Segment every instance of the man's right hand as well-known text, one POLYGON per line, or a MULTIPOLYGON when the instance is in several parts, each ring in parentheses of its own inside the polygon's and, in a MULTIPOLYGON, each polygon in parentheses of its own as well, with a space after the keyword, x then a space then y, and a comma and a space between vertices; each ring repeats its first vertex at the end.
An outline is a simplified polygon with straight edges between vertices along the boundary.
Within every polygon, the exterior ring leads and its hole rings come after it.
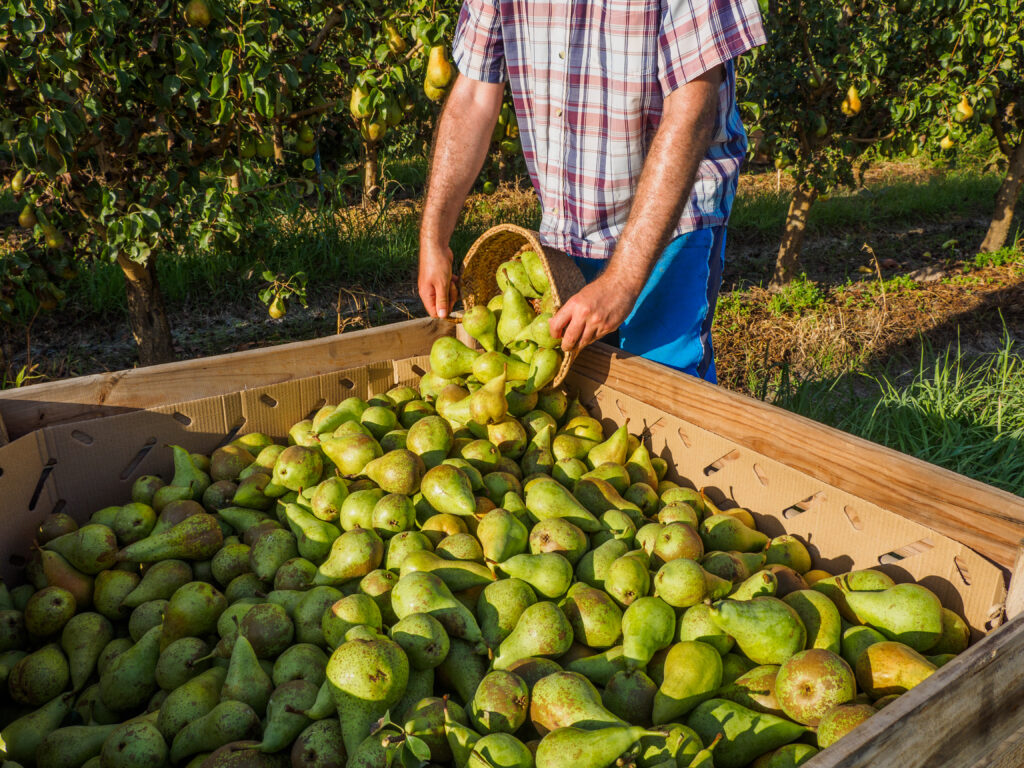
POLYGON ((429 316, 443 318, 449 315, 458 297, 458 292, 452 274, 453 253, 448 246, 433 246, 421 244, 419 259, 418 288, 419 294, 429 316))

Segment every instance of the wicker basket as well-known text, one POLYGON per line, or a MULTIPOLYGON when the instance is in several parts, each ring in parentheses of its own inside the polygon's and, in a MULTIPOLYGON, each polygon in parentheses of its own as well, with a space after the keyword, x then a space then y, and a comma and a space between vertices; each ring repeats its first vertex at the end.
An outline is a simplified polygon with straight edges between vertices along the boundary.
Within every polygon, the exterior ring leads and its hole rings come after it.
MULTIPOLYGON (((558 250, 542 245, 537 232, 509 224, 502 224, 491 228, 474 242, 464 259, 460 283, 461 297, 466 310, 478 303, 486 303, 499 292, 496 277, 496 270, 501 263, 514 257, 523 251, 534 250, 538 255, 549 281, 554 307, 559 307, 586 284, 584 277, 570 256, 558 250)), ((550 386, 556 386, 564 380, 576 355, 575 351, 564 353, 563 363, 550 386)))

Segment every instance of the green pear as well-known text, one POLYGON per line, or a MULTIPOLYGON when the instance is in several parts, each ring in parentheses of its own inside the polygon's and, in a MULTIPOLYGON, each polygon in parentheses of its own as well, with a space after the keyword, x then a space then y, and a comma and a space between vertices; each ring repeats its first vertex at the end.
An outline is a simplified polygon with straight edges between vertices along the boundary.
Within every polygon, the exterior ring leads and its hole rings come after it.
POLYGON ((786 715, 776 695, 776 682, 780 667, 776 665, 761 665, 747 671, 730 683, 720 686, 717 696, 734 702, 754 711, 767 713, 782 717, 786 715))
POLYGON ((775 597, 758 597, 748 601, 721 600, 711 608, 711 618, 719 628, 735 638, 738 646, 747 657, 758 664, 779 664, 806 647, 806 630, 796 611, 785 603, 775 597))
POLYGON ((296 538, 298 551, 301 556, 313 562, 322 562, 327 556, 335 539, 341 535, 341 531, 333 525, 324 521, 298 504, 288 502, 285 506, 285 515, 289 527, 296 538))
POLYGON ((505 768, 534 768, 533 754, 520 740, 508 733, 491 733, 483 736, 476 742, 466 764, 468 768, 491 768, 497 764, 505 768))
POLYGON ((750 552, 758 552, 764 549, 768 542, 768 537, 761 533, 748 527, 735 517, 723 514, 714 514, 701 521, 699 532, 706 550, 750 552))
POLYGON ((445 660, 450 650, 450 640, 444 628, 437 619, 426 613, 415 613, 407 616, 393 624, 389 631, 391 639, 400 645, 405 652, 412 670, 421 671, 435 668, 445 660))
POLYGON ((68 662, 59 645, 52 643, 40 648, 25 656, 15 663, 8 676, 7 688, 11 698, 18 703, 31 707, 39 707, 56 697, 67 687, 70 677, 68 662))
POLYGON ((886 637, 873 628, 865 626, 852 626, 843 631, 841 639, 841 654, 850 666, 855 668, 857 660, 863 651, 872 644, 885 641, 886 637))
POLYGON ((630 455, 625 462, 625 467, 631 484, 643 483, 653 489, 657 487, 658 481, 657 475, 653 467, 648 449, 641 443, 630 455))
POLYGON ((660 567, 654 578, 655 594, 674 608, 688 608, 709 599, 714 600, 726 596, 732 587, 731 583, 705 570, 694 560, 680 557, 669 561, 660 567))
POLYGON ((35 765, 39 768, 77 768, 90 759, 99 755, 105 741, 112 731, 119 727, 117 723, 103 725, 79 725, 60 728, 48 734, 38 746, 35 755, 35 765))
POLYGON ((576 565, 575 574, 577 579, 597 589, 603 589, 606 576, 612 563, 620 557, 629 551, 629 543, 616 539, 611 539, 586 552, 576 565))
POLYGON ((711 616, 711 607, 703 603, 698 603, 686 609, 680 619, 677 634, 678 641, 700 641, 715 648, 723 656, 733 649, 736 641, 716 625, 711 616))
POLYGON ((958 615, 949 609, 942 607, 942 635, 935 645, 928 649, 930 654, 945 654, 949 653, 956 654, 960 653, 966 649, 970 641, 971 631, 970 626, 958 615))
POLYGON ((546 269, 539 255, 534 250, 526 250, 520 253, 520 259, 523 267, 533 287, 538 295, 542 295, 550 291, 550 284, 546 269))
POLYGON ((586 462, 592 470, 601 464, 608 462, 624 466, 629 456, 628 425, 628 420, 624 424, 617 428, 608 439, 591 448, 586 457, 586 462))
POLYGON ((277 527, 268 529, 250 543, 250 569, 261 581, 272 581, 280 567, 285 563, 298 555, 297 538, 289 531, 277 527))
POLYGON ((531 690, 530 718, 540 734, 570 726, 591 731, 600 732, 609 727, 626 725, 626 723, 605 708, 600 695, 593 683, 581 674, 570 671, 555 672, 537 681, 531 690))
POLYGON ((516 578, 495 580, 484 587, 477 601, 476 614, 484 642, 490 649, 497 649, 500 645, 512 632, 526 608, 538 602, 534 591, 526 582, 516 578))
POLYGON ((848 591, 845 596, 846 604, 858 623, 868 625, 885 635, 888 639, 903 643, 918 651, 925 651, 934 646, 942 635, 942 606, 937 597, 928 589, 918 584, 909 583, 896 585, 880 592, 848 591))
POLYGON ((536 768, 604 768, 615 763, 618 757, 632 748, 642 737, 655 734, 641 726, 613 725, 595 731, 577 727, 562 727, 551 731, 542 738, 536 749, 536 768))
POLYGON ((364 411, 360 421, 362 425, 366 427, 375 439, 382 441, 384 436, 399 426, 398 418, 392 407, 372 405, 364 411))
MULTIPOLYGON (((233 505, 217 510, 217 517, 222 521, 227 523, 238 535, 244 535, 261 523, 271 520, 269 515, 262 511, 242 506, 233 505)), ((270 506, 276 505, 276 500, 267 499, 274 502, 270 506)))
POLYGON ((94 585, 93 598, 93 606, 97 612, 115 622, 128 616, 129 610, 122 606, 122 601, 139 584, 141 580, 137 572, 117 569, 103 571, 97 574, 94 585))
POLYGON ((211 558, 223 544, 223 531, 215 516, 203 512, 188 517, 162 533, 154 534, 129 545, 116 554, 118 561, 139 562, 152 562, 160 560, 175 559, 205 560, 211 558))
POLYGON ((468 711, 471 726, 481 734, 496 733, 515 733, 526 720, 529 709, 529 690, 525 682, 517 675, 507 671, 495 670, 485 676, 475 692, 468 711))
POLYGON ((500 563, 496 567, 507 576, 520 579, 529 584, 539 596, 549 600, 560 598, 566 593, 572 582, 573 573, 572 566, 566 558, 555 552, 536 554, 524 554, 516 555, 500 563))
MULTIPOLYGON (((222 668, 216 667, 209 672, 221 672, 222 685, 219 695, 220 700, 235 700, 247 704, 255 713, 261 717, 265 714, 267 703, 274 688, 271 678, 262 667, 250 641, 243 635, 239 635, 235 640, 226 674, 222 668)), ((167 707, 166 701, 160 712, 167 707)), ((200 678, 194 678, 192 682, 200 678)))
POLYGON ((623 609, 636 600, 649 594, 651 587, 651 578, 646 554, 641 550, 633 550, 614 560, 609 566, 604 582, 604 589, 623 609))
MULTIPOLYGON (((346 633, 353 627, 361 625, 370 626, 378 632, 382 630, 383 623, 380 611, 376 603, 366 595, 357 593, 335 600, 326 611, 318 608, 312 615, 313 620, 320 616, 320 627, 319 644, 326 644, 329 649, 337 648, 344 641, 346 633)), ((304 638, 303 642, 314 642, 316 638, 304 638)))
POLYGON ((348 494, 341 505, 337 522, 343 531, 350 531, 356 528, 372 529, 373 510, 378 502, 387 494, 379 488, 355 490, 348 494))
MULTIPOLYGON (((294 623, 283 606, 271 602, 255 604, 245 614, 238 627, 238 636, 245 636, 252 645, 255 653, 261 659, 272 659, 277 656, 291 644, 294 638, 294 623)), ((300 618, 298 606, 295 611, 296 618, 300 618)), ((308 597, 298 604, 300 608, 308 597)))
POLYGON ((498 319, 496 331, 498 338, 502 344, 507 345, 527 326, 534 320, 535 314, 523 295, 516 287, 510 284, 504 290, 502 294, 502 310, 498 319))
POLYGON ((382 448, 376 439, 369 435, 358 434, 338 437, 331 436, 322 438, 320 443, 323 453, 334 465, 341 474, 347 477, 353 477, 362 473, 367 465, 372 461, 383 456, 382 448))
POLYGON ((524 474, 551 474, 555 464, 554 456, 551 450, 551 438, 554 431, 550 425, 544 427, 533 436, 521 460, 521 464, 524 474))
POLYGON ((374 482, 387 493, 393 493, 411 496, 420 489, 420 482, 425 468, 421 459, 414 453, 406 449, 392 451, 380 457, 369 462, 363 469, 363 474, 374 482))
POLYGON ((441 686, 453 692, 459 700, 470 702, 481 681, 489 671, 487 657, 482 654, 483 645, 479 643, 471 643, 458 638, 451 637, 449 652, 436 669, 436 676, 441 686))
POLYGON ((114 634, 113 627, 108 619, 97 613, 85 612, 72 617, 64 627, 61 638, 61 646, 67 657, 73 691, 80 691, 92 675, 96 667, 96 663, 105 646, 113 639, 114 634))
POLYGON ((328 585, 341 584, 364 576, 380 566, 383 559, 384 546, 382 540, 374 531, 355 528, 344 533, 333 541, 329 554, 319 568, 315 583, 328 585))
POLYGON ((876 699, 891 694, 902 694, 919 684, 933 673, 937 667, 907 645, 893 641, 883 641, 869 645, 859 655, 854 666, 857 682, 860 688, 876 699))
POLYGON ((356 639, 347 641, 334 650, 327 667, 327 678, 338 713, 346 751, 352 755, 359 745, 370 733, 373 723, 387 712, 402 697, 409 679, 409 666, 407 657, 401 647, 389 639, 379 636, 372 639, 356 639))
POLYGON ((5 746, 5 756, 8 761, 30 765, 34 763, 37 750, 44 739, 58 728, 71 710, 74 699, 74 693, 66 693, 54 697, 37 709, 21 716, 6 725, 0 732, 0 740, 5 746))
POLYGON ((823 715, 817 727, 817 742, 820 749, 824 749, 830 746, 877 712, 873 705, 849 703, 832 708, 823 715))
POLYGON ((781 598, 796 611, 807 631, 807 647, 824 649, 836 653, 840 653, 842 627, 841 618, 835 605, 822 593, 809 589, 794 591, 781 598))
MULTIPOLYGON (((166 764, 169 746, 151 718, 136 718, 117 725, 103 742, 98 763, 105 768, 130 768, 141 765, 161 766, 166 764)), ((82 768, 91 766, 87 761, 82 768)))
POLYGON ((304 679, 295 679, 279 685, 274 691, 267 705, 267 712, 262 741, 255 748, 267 753, 278 752, 288 747, 311 721, 303 712, 314 705, 319 687, 304 679))
POLYGON ((851 591, 883 591, 895 585, 894 581, 885 573, 870 569, 865 569, 823 578, 815 582, 812 588, 824 594, 835 603, 842 617, 853 624, 858 622, 847 604, 846 596, 851 591))
POLYGON ((559 605, 572 627, 574 639, 594 649, 602 650, 614 646, 622 638, 623 613, 616 603, 603 591, 578 581, 570 587, 566 596, 559 605))
POLYGON ((300 733, 292 747, 290 755, 292 768, 343 768, 345 761, 344 745, 341 737, 340 724, 336 719, 313 722, 300 733))
POLYGON ((323 416, 318 413, 319 418, 314 417, 312 426, 315 433, 321 435, 332 432, 346 422, 359 422, 368 405, 365 401, 358 397, 352 396, 333 407, 325 406, 325 412, 323 416))
POLYGON ((494 313, 483 304, 477 304, 464 312, 462 320, 463 327, 468 334, 478 342, 485 351, 493 351, 498 350, 502 347, 496 333, 497 323, 494 313))
MULTIPOLYGON (((710 573, 734 583, 739 583, 751 577, 759 568, 751 569, 740 553, 734 552, 712 551, 705 554, 700 560, 702 567, 710 573)), ((687 511, 693 512, 692 508, 686 506, 687 511)), ((666 506, 662 511, 672 508, 666 506)))
POLYGON ((744 768, 757 757, 798 739, 808 730, 804 727, 769 714, 755 712, 731 701, 713 698, 699 704, 688 716, 686 724, 695 731, 705 744, 709 744, 721 735, 722 739, 714 751, 714 765, 718 768, 744 768))
POLYGON ((576 526, 564 518, 550 518, 534 524, 529 535, 529 549, 532 554, 540 554, 546 552, 556 552, 562 555, 574 566, 588 549, 590 543, 585 533, 576 526))
POLYGON ((779 588, 778 580, 774 573, 767 570, 763 570, 755 573, 739 584, 728 594, 732 600, 744 601, 763 596, 775 596, 779 588))
MULTIPOLYGON (((218 510, 227 506, 233 506, 262 511, 270 510, 275 504, 275 498, 267 495, 265 492, 272 484, 270 476, 264 473, 257 472, 241 480, 229 497, 230 504, 217 504, 218 510)), ((210 487, 216 488, 216 484, 210 487)))
POLYGON ((529 533, 525 525, 513 514, 505 509, 497 508, 485 514, 479 521, 476 533, 486 559, 495 562, 501 562, 519 554, 526 553, 529 533))
POLYGON ((473 614, 460 602, 454 596, 438 575, 428 572, 412 572, 400 578, 391 593, 392 607, 400 620, 412 614, 423 613, 431 615, 442 625, 450 637, 463 639, 471 643, 481 643, 482 637, 479 626, 473 614))
POLYGON ((614 715, 628 722, 650 727, 654 697, 659 687, 642 671, 635 669, 616 672, 608 682, 602 692, 602 704, 614 715))
POLYGON ((601 530, 601 524, 593 514, 586 508, 563 486, 556 481, 544 478, 540 478, 526 489, 526 506, 533 518, 539 521, 557 517, 566 519, 588 534, 601 530))
POLYGON ((527 657, 548 656, 557 657, 566 652, 572 643, 573 638, 571 625, 557 605, 552 602, 542 601, 529 606, 523 611, 512 632, 502 641, 493 662, 494 669, 505 669, 518 659, 527 657))
POLYGON ((421 531, 405 531, 396 535, 387 541, 385 567, 395 572, 400 570, 401 564, 410 553, 420 550, 432 550, 433 546, 429 537, 421 531))
POLYGON ((471 421, 480 425, 487 425, 496 423, 503 420, 508 415, 508 404, 505 393, 506 375, 502 374, 492 379, 470 395, 469 400, 469 412, 471 421))
POLYGON ((406 447, 418 455, 423 461, 428 470, 439 465, 448 455, 451 450, 453 441, 453 435, 451 427, 445 419, 436 415, 430 415, 419 420, 409 428, 409 433, 406 438, 406 447))
POLYGON ((479 356, 479 352, 471 349, 453 336, 444 336, 439 338, 433 343, 430 354, 430 364, 431 372, 439 376, 450 379, 468 375, 473 372, 473 361, 479 356))
POLYGON ((318 686, 322 685, 325 680, 325 671, 328 657, 318 646, 308 643, 298 643, 291 646, 281 653, 274 662, 272 680, 275 687, 291 680, 300 679, 306 680, 318 686))
MULTIPOLYGON (((58 553, 45 550, 37 550, 44 583, 38 586, 58 586, 64 588, 74 596, 77 608, 83 610, 91 607, 94 588, 94 578, 78 571, 62 556, 58 553)), ((28 590, 26 594, 29 598, 34 591, 32 584, 25 584, 20 586, 28 590)))
POLYGON ((589 656, 578 657, 564 663, 565 670, 583 675, 587 679, 595 685, 606 686, 616 672, 626 671, 626 663, 623 651, 623 647, 619 645, 589 656))
POLYGON ((159 688, 170 692, 209 668, 211 661, 209 657, 211 648, 205 641, 199 638, 187 637, 175 641, 160 652, 154 676, 159 688))
POLYGON ((155 669, 160 655, 162 630, 159 626, 151 629, 134 645, 113 659, 100 674, 100 693, 103 704, 112 711, 120 712, 134 710, 144 705, 156 690, 155 669))
POLYGON ((581 478, 576 484, 573 490, 573 494, 585 508, 595 515, 600 515, 610 510, 618 510, 627 513, 636 527, 640 527, 646 523, 643 513, 637 505, 624 499, 610 482, 596 476, 596 471, 581 478))
MULTIPOLYGON (((237 698, 221 690, 230 671, 219 667, 213 667, 198 675, 179 687, 170 692, 159 709, 155 724, 165 739, 170 740, 186 725, 194 720, 207 714, 222 700, 237 698)), ((258 679, 252 682, 258 684, 258 679)))
POLYGON ((42 548, 58 553, 77 570, 88 575, 94 575, 113 566, 117 559, 117 539, 113 530, 105 525, 87 524, 76 530, 46 542, 42 548))
POLYGON ((837 653, 822 649, 810 649, 798 653, 783 662, 778 672, 775 685, 776 697, 786 716, 795 721, 810 726, 817 726, 822 716, 831 708, 852 701, 856 694, 856 682, 853 670, 837 653))
POLYGON ((199 752, 210 752, 228 743, 248 738, 259 730, 259 718, 249 706, 239 701, 227 700, 218 704, 207 714, 185 725, 173 738, 169 755, 172 763, 177 763, 199 752))
POLYGON ((522 329, 513 341, 513 344, 527 343, 531 342, 535 344, 541 349, 555 349, 560 348, 561 340, 556 338, 551 335, 549 323, 553 316, 551 312, 540 312, 530 324, 522 329))
POLYGON ((627 669, 644 669, 655 652, 670 645, 675 634, 676 621, 674 612, 670 606, 658 597, 642 597, 629 604, 622 616, 622 628, 623 646, 627 669))
POLYGON ((341 507, 348 495, 346 482, 341 477, 330 477, 317 485, 316 490, 310 501, 313 514, 326 522, 334 523, 339 519, 341 507))
POLYGON ((784 534, 771 539, 765 549, 766 561, 767 565, 783 565, 791 568, 802 575, 811 569, 812 564, 810 555, 806 547, 800 539, 790 534, 784 534))
POLYGON ((441 513, 470 516, 476 512, 476 503, 469 477, 461 470, 449 464, 441 464, 429 470, 423 476, 420 489, 424 497, 434 509, 441 513))
POLYGON ((40 638, 50 637, 60 632, 75 613, 77 607, 74 595, 67 590, 57 586, 48 586, 35 592, 27 602, 23 615, 25 627, 30 635, 40 638))
POLYGON ((182 586, 172 595, 165 611, 163 623, 161 628, 160 649, 164 649, 173 641, 185 636, 201 636, 214 630, 221 613, 227 608, 227 600, 221 592, 207 582, 195 581, 182 586))
POLYGON ((693 708, 713 695, 722 683, 722 658, 715 648, 699 641, 678 642, 671 647, 665 659, 663 679, 654 698, 652 714, 652 720, 656 724, 673 722, 690 712, 693 708))

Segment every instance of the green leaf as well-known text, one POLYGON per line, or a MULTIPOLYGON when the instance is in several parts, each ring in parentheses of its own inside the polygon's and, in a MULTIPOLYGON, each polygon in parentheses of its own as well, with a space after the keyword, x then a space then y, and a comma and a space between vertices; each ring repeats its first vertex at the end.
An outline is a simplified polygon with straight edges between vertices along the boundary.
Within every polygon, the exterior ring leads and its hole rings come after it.
POLYGON ((425 762, 430 760, 430 748, 424 740, 416 736, 406 735, 405 744, 413 755, 418 759, 425 762))

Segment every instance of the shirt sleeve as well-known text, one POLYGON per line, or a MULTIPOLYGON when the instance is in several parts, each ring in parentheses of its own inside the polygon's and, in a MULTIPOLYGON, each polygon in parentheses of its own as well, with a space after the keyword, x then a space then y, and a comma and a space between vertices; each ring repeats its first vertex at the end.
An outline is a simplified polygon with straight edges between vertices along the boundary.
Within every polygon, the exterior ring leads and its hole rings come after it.
POLYGON ((766 42, 758 0, 663 0, 659 33, 659 78, 664 94, 668 93, 719 65, 728 62, 766 42))
POLYGON ((460 74, 475 80, 493 83, 505 82, 505 68, 504 49, 498 0, 464 0, 455 33, 453 44, 453 57, 460 74))

